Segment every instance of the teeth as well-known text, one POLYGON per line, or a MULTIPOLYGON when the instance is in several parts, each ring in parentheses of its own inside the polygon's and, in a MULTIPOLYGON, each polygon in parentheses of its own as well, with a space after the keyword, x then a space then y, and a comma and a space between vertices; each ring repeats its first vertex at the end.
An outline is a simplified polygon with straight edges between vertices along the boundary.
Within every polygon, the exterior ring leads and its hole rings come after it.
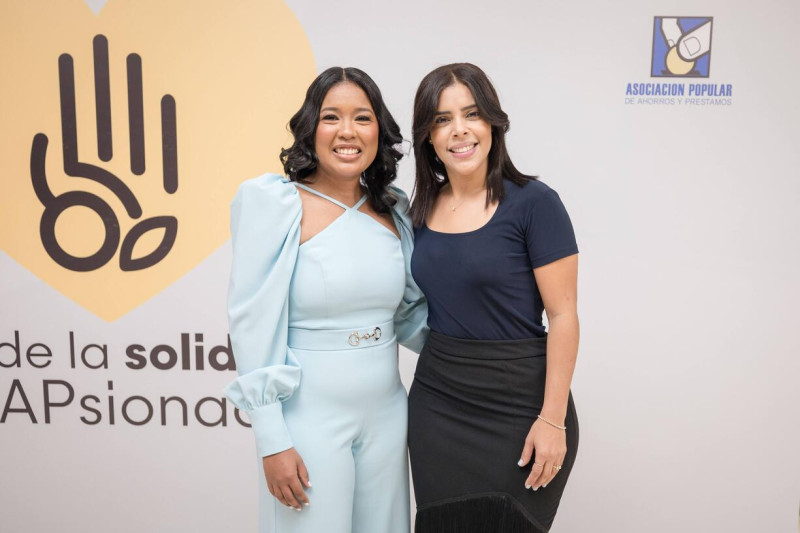
POLYGON ((452 152, 457 153, 463 153, 468 151, 472 149, 475 145, 473 143, 472 145, 464 146, 465 147, 455 148, 451 149, 452 152))
POLYGON ((353 155, 359 153, 359 150, 355 148, 337 148, 335 151, 340 154, 345 155, 353 155))

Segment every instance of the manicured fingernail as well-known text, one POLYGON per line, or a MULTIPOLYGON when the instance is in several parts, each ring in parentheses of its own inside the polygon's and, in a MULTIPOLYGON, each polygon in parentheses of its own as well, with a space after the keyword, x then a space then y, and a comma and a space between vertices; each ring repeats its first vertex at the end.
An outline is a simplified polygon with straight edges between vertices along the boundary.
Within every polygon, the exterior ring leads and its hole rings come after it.
POLYGON ((523 459, 520 459, 517 464, 519 465, 517 466, 523 466, 524 464, 523 459))
POLYGON ((545 484, 541 486, 544 488, 546 488, 547 485, 545 484))
POLYGON ((527 485, 526 483, 525 488, 526 489, 531 489, 531 485, 527 485))
POLYGON ((309 481, 311 480, 307 481, 307 485, 309 488, 312 487, 312 483, 309 481))
POLYGON ((534 491, 537 491, 539 487, 535 487, 531 489, 534 491))
POLYGON ((299 512, 303 509, 299 507, 298 507, 294 509, 299 512))
POLYGON ((306 502, 305 501, 304 506, 308 507, 310 504, 310 502, 306 502))

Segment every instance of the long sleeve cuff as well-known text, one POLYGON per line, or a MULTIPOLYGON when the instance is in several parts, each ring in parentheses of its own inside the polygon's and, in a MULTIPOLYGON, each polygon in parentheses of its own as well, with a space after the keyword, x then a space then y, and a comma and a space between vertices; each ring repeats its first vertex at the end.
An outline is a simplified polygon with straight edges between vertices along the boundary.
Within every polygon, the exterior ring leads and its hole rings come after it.
POLYGON ((261 458, 270 455, 292 448, 293 446, 289 432, 284 420, 282 412, 282 402, 276 400, 275 402, 259 407, 248 412, 251 425, 255 435, 257 452, 261 458))

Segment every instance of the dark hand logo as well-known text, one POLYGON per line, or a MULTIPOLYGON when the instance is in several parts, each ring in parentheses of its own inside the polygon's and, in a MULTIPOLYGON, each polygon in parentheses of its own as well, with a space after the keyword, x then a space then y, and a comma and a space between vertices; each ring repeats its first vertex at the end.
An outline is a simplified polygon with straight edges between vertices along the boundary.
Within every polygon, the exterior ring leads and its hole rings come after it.
MULTIPOLYGON (((146 269, 160 262, 168 255, 176 240, 178 223, 174 216, 154 216, 137 222, 124 237, 120 249, 121 232, 117 215, 108 203, 97 195, 80 189, 80 180, 75 181, 76 189, 55 196, 48 184, 45 170, 48 136, 39 132, 33 139, 30 162, 31 178, 36 195, 45 208, 40 221, 40 234, 44 248, 55 262, 67 269, 82 272, 93 271, 108 263, 120 248, 119 263, 121 271, 132 271, 146 269), (62 213, 75 206, 82 206, 95 212, 103 222, 105 233, 103 242, 95 253, 84 257, 73 256, 58 243, 55 230, 56 222, 62 213), (160 243, 152 252, 137 258, 133 257, 134 248, 138 240, 148 232, 162 228, 164 234, 160 243)), ((60 56, 58 64, 60 91, 63 167, 66 176, 94 181, 106 187, 118 198, 130 218, 136 220, 142 218, 143 210, 133 192, 123 180, 100 166, 79 161, 78 150, 74 69, 72 56, 65 53, 60 56)), ((98 35, 93 39, 96 121, 98 158, 105 163, 114 157, 111 122, 111 103, 108 41, 104 35, 98 35)), ((141 56, 132 52, 127 57, 127 78, 130 169, 133 176, 142 176, 146 169, 143 89, 141 56)), ((176 116, 176 104, 172 95, 164 95, 161 100, 162 179, 163 190, 170 195, 178 190, 176 116)))
POLYGON ((226 2, 112 0, 95 13, 79 1, 23 0, 2 37, 9 45, 0 49, 3 84, 0 117, 2 192, 0 196, 0 251, 54 290, 104 321, 115 321, 163 291, 212 256, 229 240, 229 204, 241 181, 282 168, 275 154, 291 140, 285 127, 317 73, 313 52, 304 29, 285 1, 249 1, 245 10, 226 2))

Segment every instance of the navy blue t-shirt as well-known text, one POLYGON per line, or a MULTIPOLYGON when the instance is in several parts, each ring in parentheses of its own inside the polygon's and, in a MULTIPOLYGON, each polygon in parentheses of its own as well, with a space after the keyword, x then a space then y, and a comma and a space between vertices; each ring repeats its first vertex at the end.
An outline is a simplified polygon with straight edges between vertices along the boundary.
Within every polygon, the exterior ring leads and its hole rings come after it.
POLYGON ((570 219, 557 193, 540 181, 530 181, 521 187, 504 179, 505 195, 490 221, 475 231, 452 234, 433 231, 424 224, 415 230, 415 246, 411 263, 412 274, 428 300, 429 312, 428 324, 432 331, 459 338, 486 340, 511 340, 545 336, 545 329, 542 324, 543 303, 533 273, 533 269, 577 253, 578 249, 570 219))

